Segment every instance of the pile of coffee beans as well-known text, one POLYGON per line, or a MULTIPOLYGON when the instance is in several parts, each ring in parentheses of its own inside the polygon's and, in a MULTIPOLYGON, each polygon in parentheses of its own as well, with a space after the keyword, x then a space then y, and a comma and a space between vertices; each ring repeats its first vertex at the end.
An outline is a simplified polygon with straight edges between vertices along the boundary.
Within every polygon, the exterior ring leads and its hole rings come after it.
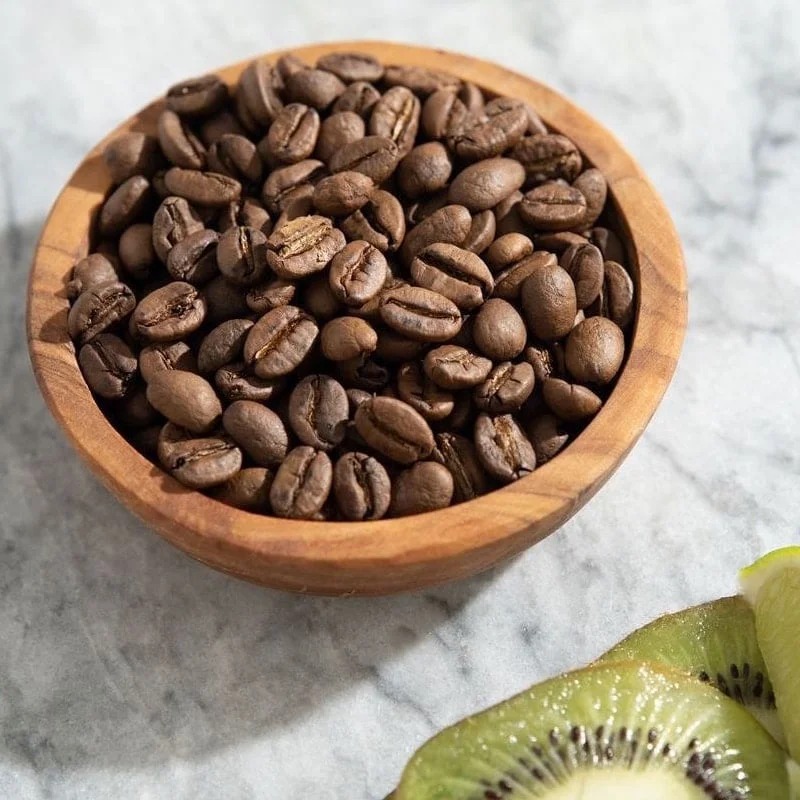
POLYGON ((67 290, 72 300, 68 323, 85 379, 110 418, 135 446, 180 482, 236 507, 287 518, 362 520, 419 513, 462 502, 527 475, 557 454, 601 408, 623 361, 636 302, 623 247, 605 211, 607 184, 570 139, 548 130, 532 107, 517 99, 487 96, 472 83, 423 67, 385 66, 368 54, 332 53, 310 66, 291 55, 249 63, 233 90, 212 74, 170 87, 154 133, 128 132, 109 143, 103 156, 115 186, 98 213, 93 252, 77 264, 67 290))

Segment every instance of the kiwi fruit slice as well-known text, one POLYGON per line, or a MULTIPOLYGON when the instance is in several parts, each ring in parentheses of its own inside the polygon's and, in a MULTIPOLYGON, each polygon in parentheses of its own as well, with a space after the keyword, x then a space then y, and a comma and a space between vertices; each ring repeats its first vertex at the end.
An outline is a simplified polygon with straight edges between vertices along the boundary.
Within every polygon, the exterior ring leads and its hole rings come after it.
POLYGON ((785 747, 785 737, 776 709, 775 695, 757 639, 754 613, 742 596, 721 599, 661 617, 634 632, 602 657, 600 662, 635 660, 643 660, 670 665, 690 673, 701 681, 710 684, 745 707, 756 717, 781 745, 785 747))
POLYGON ((641 800, 789 800, 789 788, 784 752, 758 722, 742 707, 711 687, 668 667, 635 662, 601 664, 554 678, 441 732, 421 747, 406 766, 394 800, 641 800))

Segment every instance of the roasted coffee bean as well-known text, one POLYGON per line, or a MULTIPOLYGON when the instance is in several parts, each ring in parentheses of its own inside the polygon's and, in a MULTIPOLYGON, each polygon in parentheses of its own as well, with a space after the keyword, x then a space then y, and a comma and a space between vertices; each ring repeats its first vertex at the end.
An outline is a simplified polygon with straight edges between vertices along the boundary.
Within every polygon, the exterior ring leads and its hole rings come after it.
POLYGON ((292 103, 283 108, 270 127, 266 142, 266 147, 269 154, 275 161, 286 164, 292 164, 310 158, 315 148, 320 129, 320 118, 317 111, 301 103, 292 103))
POLYGON ((431 455, 432 459, 447 468, 453 478, 453 501, 457 503, 473 499, 489 490, 488 478, 479 461, 473 443, 464 436, 449 432, 442 432, 435 435, 436 445, 431 455))
POLYGON ((451 338, 461 326, 461 315, 457 306, 444 296, 433 291, 419 287, 406 286, 382 293, 379 311, 382 321, 397 332, 409 338, 429 342, 443 342, 451 338))
POLYGON ((400 367, 397 374, 397 392, 400 399, 407 403, 429 421, 437 421, 443 419, 453 412, 454 404, 453 395, 433 382, 423 371, 417 362, 408 362, 400 367))
POLYGON ((220 271, 229 282, 242 286, 252 286, 264 280, 268 273, 267 256, 267 238, 261 231, 246 227, 228 229, 219 239, 216 251, 216 260, 220 271))
POLYGON ((211 170, 231 177, 243 185, 256 184, 260 182, 263 171, 263 166, 255 145, 251 140, 242 135, 230 134, 225 134, 209 148, 207 158, 208 164, 211 170))
POLYGON ((127 273, 137 280, 145 280, 150 276, 151 268, 156 259, 155 251, 153 246, 152 225, 145 223, 136 223, 125 230, 120 237, 119 244, 119 256, 127 273))
POLYGON ((602 251, 605 261, 614 261, 624 266, 626 262, 626 258, 625 249, 620 239, 614 232, 607 228, 601 227, 594 227, 591 231, 591 241, 602 251))
POLYGON ((330 493, 333 477, 333 469, 330 459, 326 453, 317 451, 310 446, 299 446, 290 451, 276 472, 270 491, 270 500, 273 511, 277 516, 292 519, 310 519, 322 509, 330 493))
POLYGON ((328 177, 321 180, 314 189, 313 204, 320 213, 333 217, 351 214, 364 206, 367 202, 374 187, 373 181, 367 176, 357 172, 345 171, 328 177))
POLYGON ((526 348, 523 356, 527 362, 531 364, 533 368, 537 384, 543 384, 546 379, 552 377, 561 377, 564 373, 565 367, 563 349, 559 343, 553 344, 533 344, 526 348))
POLYGON ((324 357, 331 361, 338 362, 357 358, 372 353, 376 348, 378 340, 377 334, 373 328, 367 321, 354 317, 340 317, 333 319, 324 326, 321 332, 320 339, 321 350, 324 357))
POLYGON ((482 260, 475 254, 451 244, 433 244, 421 251, 413 260, 410 271, 415 284, 438 293, 451 300, 461 310, 468 311, 480 306, 493 290, 494 282, 490 272, 482 260))
POLYGON ((406 264, 410 264, 419 253, 431 244, 442 243, 460 245, 470 232, 472 221, 470 213, 464 206, 456 205, 446 205, 423 220, 408 232, 403 242, 401 253, 406 264))
POLYGON ((519 233, 510 233, 496 238, 485 253, 484 260, 492 271, 499 272, 519 262, 533 253, 535 247, 529 237, 519 233))
POLYGON ((252 512, 269 513, 269 493, 272 485, 273 475, 271 471, 262 467, 250 467, 241 470, 225 482, 212 490, 211 495, 214 499, 233 507, 252 512))
MULTIPOLYGON (((607 317, 624 330, 630 325, 633 319, 635 298, 633 281, 628 273, 619 263, 612 261, 604 261, 604 281, 602 290, 597 302, 597 312, 600 316, 607 317)), ((586 309, 588 313, 592 309, 586 309)))
POLYGON ((450 90, 438 90, 429 96, 424 104, 421 115, 422 129, 431 140, 442 140, 457 134, 461 131, 470 113, 467 107, 456 93, 450 90))
POLYGON ((101 207, 98 223, 99 233, 103 236, 112 236, 118 234, 135 222, 142 213, 151 196, 151 190, 149 181, 141 175, 135 175, 118 186, 101 207))
POLYGON ((217 247, 220 236, 215 231, 203 229, 189 235, 172 247, 167 258, 167 271, 175 280, 188 282, 195 286, 201 286, 209 281, 218 274, 217 259, 217 247))
POLYGON ((197 363, 194 353, 186 343, 181 341, 148 345, 142 349, 139 355, 139 370, 144 380, 148 382, 158 373, 164 371, 178 370, 186 372, 197 372, 197 363))
POLYGON ((447 468, 441 464, 429 461, 417 463, 397 475, 392 486, 391 515, 397 517, 419 514, 444 508, 450 505, 453 497, 454 487, 453 477, 447 468))
POLYGON ((511 304, 499 298, 492 298, 482 305, 475 317, 473 325, 473 338, 478 349, 488 358, 500 361, 509 360, 517 357, 525 347, 527 332, 521 316, 511 304))
POLYGON ((360 405, 355 414, 355 421, 358 432, 371 447, 385 456, 401 464, 410 464, 427 457, 432 451, 434 444, 433 434, 426 420, 412 407, 399 399, 378 396, 360 405))
POLYGON ((541 185, 525 194, 519 205, 519 214, 524 221, 538 229, 553 231, 565 230, 580 224, 586 210, 586 200, 576 188, 558 183, 550 182, 541 185))
POLYGON ((169 252, 176 244, 191 234, 203 230, 204 226, 196 212, 183 197, 170 196, 164 199, 155 214, 152 227, 153 243, 156 254, 162 263, 166 264, 169 252))
POLYGON ((297 103, 303 103, 317 110, 327 109, 345 89, 345 84, 333 73, 323 69, 307 69, 294 72, 286 78, 286 92, 289 99, 297 103))
POLYGON ((567 339, 565 351, 567 369, 574 379, 580 383, 604 385, 613 380, 621 366, 625 351, 625 340, 621 329, 612 321, 603 317, 591 317, 578 324, 570 333, 567 339))
POLYGON ((530 442, 511 414, 492 417, 484 413, 479 415, 476 421, 474 435, 477 456, 485 470, 494 478, 504 483, 512 482, 532 472, 536 466, 535 452, 530 442))
POLYGON ((394 251, 398 249, 405 236, 406 228, 402 206, 395 196, 383 190, 375 189, 370 194, 366 203, 359 209, 341 221, 341 229, 350 241, 364 240, 382 252, 394 251))
POLYGON ((269 213, 259 201, 250 197, 245 197, 239 201, 229 204, 220 214, 217 225, 219 232, 223 233, 232 227, 248 227, 256 229, 269 236, 272 230, 272 221, 269 213))
POLYGON ((199 328, 205 319, 207 310, 205 297, 191 284, 180 281, 175 281, 155 290, 143 298, 134 311, 131 318, 131 331, 139 339, 146 342, 169 342, 184 338, 199 328))
POLYGON ((477 254, 481 254, 493 242, 496 232, 496 219, 492 210, 486 210, 473 215, 470 231, 461 246, 464 249, 477 254))
POLYGON ((252 131, 267 128, 281 110, 283 104, 276 90, 276 74, 270 64, 264 60, 258 60, 250 63, 241 74, 237 88, 236 96, 237 102, 237 111, 242 122, 252 131))
POLYGON ((333 114, 322 122, 314 154, 317 158, 329 164, 335 152, 348 145, 364 138, 367 130, 362 116, 352 111, 342 110, 338 113, 333 114))
POLYGON ((575 144, 565 136, 558 134, 528 136, 518 143, 511 155, 523 165, 529 179, 537 183, 561 179, 571 183, 579 176, 582 166, 582 159, 579 151, 575 144))
POLYGON ((358 521, 380 519, 387 513, 391 498, 391 482, 388 474, 382 464, 373 457, 361 452, 350 452, 340 457, 335 466, 333 476, 333 491, 337 507, 345 519, 358 521))
POLYGON ((564 338, 572 328, 577 311, 577 303, 574 283, 568 273, 559 266, 537 268, 522 284, 521 299, 529 329, 534 336, 546 342, 564 338))
POLYGON ((304 184, 297 187, 286 195, 282 203, 282 209, 280 215, 274 225, 273 230, 277 230, 282 227, 287 223, 295 220, 301 217, 310 216, 313 212, 313 198, 314 186, 311 184, 304 184))
POLYGON ((250 310, 261 315, 280 306, 289 305, 295 297, 297 287, 295 283, 281 279, 273 279, 257 285, 249 289, 245 298, 246 304, 250 310))
POLYGON ((123 398, 114 404, 114 412, 116 420, 125 428, 138 429, 150 426, 161 420, 162 425, 164 420, 148 401, 146 397, 146 389, 141 386, 136 386, 123 398))
POLYGON ((580 245, 590 243, 587 238, 579 234, 569 231, 542 233, 535 236, 536 248, 547 250, 560 256, 563 253, 573 245, 580 245))
POLYGON ((332 292, 337 299, 347 305, 358 307, 377 295, 385 283, 388 274, 386 260, 382 253, 377 248, 365 241, 353 241, 348 244, 332 258, 329 273, 329 279, 332 292))
POLYGON ((267 402, 272 398, 284 387, 283 379, 263 379, 248 373, 246 366, 243 362, 236 362, 227 365, 216 371, 214 379, 215 385, 221 395, 230 402, 238 400, 249 400, 257 402, 267 402))
MULTIPOLYGON (((315 159, 307 159, 298 163, 274 169, 267 178, 262 189, 261 198, 268 209, 274 213, 281 212, 292 199, 296 199, 298 190, 306 184, 313 184, 326 176, 327 170, 322 162, 315 159)), ((312 188, 310 194, 314 194, 312 188)))
POLYGON ((206 147, 209 147, 221 138, 224 134, 230 134, 245 135, 246 132, 236 116, 228 110, 224 109, 216 114, 202 121, 199 129, 201 138, 206 147))
POLYGON ((373 396, 367 391, 355 388, 349 388, 345 390, 348 398, 351 415, 354 415, 356 409, 364 402, 370 399, 373 396))
POLYGON ((222 367, 241 358, 245 340, 249 331, 253 325, 252 321, 245 319, 233 319, 222 323, 211 331, 202 341, 198 350, 197 359, 197 365, 200 372, 204 374, 215 372, 222 367))
POLYGON ((456 390, 474 387, 486 380, 492 368, 492 362, 488 359, 471 352, 463 347, 447 344, 431 350, 424 358, 424 368, 426 375, 438 385, 448 390, 456 390))
POLYGON ((519 233, 527 236, 530 232, 529 226, 523 221, 519 213, 520 203, 524 195, 520 191, 516 191, 494 208, 497 228, 497 235, 500 236, 510 233, 519 233))
POLYGON ((357 52, 337 52, 324 55, 318 59, 316 65, 318 69, 325 70, 332 73, 346 83, 351 83, 355 81, 367 81, 374 82, 380 80, 384 72, 383 65, 371 55, 357 52))
POLYGON ((551 414, 542 414, 535 417, 526 425, 526 431, 535 451, 537 463, 540 466, 553 458, 568 443, 569 435, 561 421, 555 416, 551 414))
POLYGON ((313 215, 298 218, 273 231, 267 242, 267 260, 269 265, 278 276, 287 279, 297 279, 322 270, 326 267, 336 253, 343 249, 346 244, 344 234, 338 229, 333 227, 331 221, 324 217, 313 215))
POLYGON ((147 385, 147 399, 155 409, 176 425, 197 434, 207 433, 215 427, 222 413, 222 406, 212 386, 205 379, 194 373, 175 370, 164 370, 152 375, 147 385))
POLYGON ((389 328, 382 328, 379 333, 375 353, 378 358, 387 363, 394 364, 412 360, 421 355, 425 347, 424 343, 405 337, 389 328))
POLYGON ((77 298, 70 309, 68 317, 68 329, 70 337, 80 345, 84 345, 100 334, 108 330, 125 318, 133 311, 136 304, 134 294, 128 286, 117 281, 109 281, 86 288, 77 298))
POLYGON ((445 72, 418 66, 386 66, 383 78, 388 86, 404 86, 421 97, 426 97, 439 89, 458 89, 461 83, 459 79, 445 72))
POLYGON ((165 174, 165 183, 168 190, 174 195, 184 198, 190 202, 209 207, 221 207, 237 200, 241 194, 241 184, 236 180, 228 176, 219 173, 173 167, 165 174))
POLYGON ((587 228, 595 224, 605 206, 608 190, 606 179, 598 169, 591 168, 580 174, 573 184, 575 188, 579 190, 586 200, 587 206, 581 225, 587 228))
POLYGON ((309 68, 310 67, 297 56, 291 53, 288 53, 281 56, 276 63, 276 70, 280 79, 281 86, 283 85, 290 75, 296 72, 309 68))
POLYGON ((448 196, 451 203, 463 205, 473 212, 491 209, 521 187, 525 181, 525 171, 518 161, 508 158, 488 158, 470 165, 461 171, 451 183, 448 196))
POLYGON ((216 434, 200 437, 170 422, 163 427, 158 442, 158 456, 161 463, 170 475, 189 488, 204 489, 222 484, 234 476, 242 466, 242 452, 227 436, 216 434))
POLYGON ((167 109, 160 114, 158 121, 158 139, 162 151, 169 161, 175 166, 195 170, 202 170, 206 164, 206 149, 202 142, 175 112, 167 109))
POLYGON ((439 142, 427 142, 411 149, 399 164, 397 171, 398 184, 402 192, 409 198, 414 199, 440 190, 447 186, 453 167, 451 156, 445 146, 439 142))
POLYGON ((392 174, 400 158, 400 154, 397 144, 390 138, 382 136, 370 135, 348 143, 336 150, 330 158, 329 165, 332 172, 353 171, 361 172, 371 178, 375 184, 380 184, 392 174))
POLYGON ((602 255, 599 249, 591 244, 572 245, 561 255, 559 263, 568 272, 574 283, 578 310, 587 308, 598 296, 603 285, 604 268, 602 255))
POLYGON ((328 375, 314 374, 306 377, 297 384, 289 399, 289 422, 294 432, 302 443, 324 451, 331 450, 343 441, 349 416, 349 403, 344 387, 328 375))
POLYGON ((258 377, 270 379, 288 374, 298 367, 309 353, 317 338, 319 332, 315 321, 298 307, 288 305, 279 307, 268 312, 251 329, 245 342, 244 353, 244 360, 258 377))
POLYGON ((347 308, 347 313, 367 320, 373 323, 379 323, 381 319, 380 314, 380 306, 383 295, 394 289, 403 287, 408 285, 406 281, 400 278, 393 277, 390 270, 389 276, 380 292, 374 297, 359 307, 351 307, 347 308))
POLYGON ((492 296, 512 302, 518 303, 525 280, 538 269, 557 266, 557 260, 554 255, 545 251, 537 251, 499 273, 495 279, 495 287, 492 296))
POLYGON ((205 116, 215 113, 224 105, 228 98, 228 88, 218 75, 209 74, 184 81, 169 88, 166 94, 166 102, 169 109, 183 116, 205 116))
POLYGON ((67 295, 73 299, 83 292, 105 283, 118 281, 118 275, 113 265, 106 256, 99 253, 94 253, 78 261, 73 268, 72 277, 66 288, 67 295))
POLYGON ((558 417, 569 422, 577 422, 593 416, 599 411, 602 405, 602 401, 600 397, 586 387, 555 378, 549 378, 543 384, 543 397, 549 409, 558 417))
POLYGON ((136 175, 151 177, 157 168, 158 158, 158 143, 155 138, 144 133, 130 132, 117 137, 108 144, 103 152, 103 160, 111 175, 114 184, 119 185, 136 175))
POLYGON ((202 288, 202 293, 206 303, 207 312, 205 322, 210 325, 216 325, 227 319, 245 317, 251 312, 246 302, 246 296, 243 288, 230 283, 221 275, 214 278, 202 288))
POLYGON ((99 334, 81 348, 78 355, 79 365, 89 387, 95 394, 107 399, 118 399, 124 397, 132 387, 137 373, 138 363, 134 354, 123 340, 112 334, 99 334))
POLYGON ((518 411, 531 394, 534 387, 535 378, 532 366, 526 362, 514 364, 510 362, 505 362, 494 367, 487 379, 474 390, 474 402, 479 409, 494 415, 518 411))
POLYGON ((261 403, 245 400, 237 400, 226 409, 222 418, 223 427, 227 433, 248 455, 258 465, 264 467, 278 466, 285 458, 289 447, 289 437, 283 422, 276 413, 261 403))
POLYGON ((302 304, 312 315, 318 321, 324 322, 342 314, 345 310, 331 290, 328 274, 321 273, 315 275, 305 284, 302 290, 302 304))
POLYGON ((518 143, 525 132, 528 123, 526 111, 523 102, 507 98, 497 98, 486 104, 482 116, 477 120, 467 119, 461 130, 448 139, 449 146, 459 157, 466 161, 476 161, 498 156, 518 143))
POLYGON ((459 89, 457 95, 471 114, 475 114, 482 111, 485 105, 485 99, 480 88, 473 83, 469 82, 465 82, 459 89))
POLYGON ((387 91, 377 102, 374 107, 370 118, 369 129, 370 134, 389 138, 397 144, 400 159, 408 154, 414 146, 419 124, 421 107, 419 99, 408 89, 403 86, 395 86, 387 91))
POLYGON ((340 112, 353 112, 366 119, 370 115, 375 104, 380 99, 381 94, 371 83, 364 81, 355 81, 348 86, 335 102, 332 108, 333 113, 340 112))

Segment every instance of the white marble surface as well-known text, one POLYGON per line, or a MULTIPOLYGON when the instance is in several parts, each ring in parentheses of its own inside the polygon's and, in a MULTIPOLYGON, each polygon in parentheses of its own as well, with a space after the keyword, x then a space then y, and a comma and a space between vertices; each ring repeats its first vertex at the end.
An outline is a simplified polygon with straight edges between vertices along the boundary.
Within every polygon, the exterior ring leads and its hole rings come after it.
POLYGON ((0 798, 199 800, 378 800, 392 787, 412 749, 440 727, 562 669, 590 660, 631 628, 662 612, 733 591, 735 569, 768 548, 800 540, 800 365, 798 229, 800 186, 800 7, 796 0, 674 0, 405 1, 196 3, 191 0, 33 0, 3 5, 0 57, 0 701, 0 798), (644 439, 607 488, 562 531, 512 564, 471 581, 414 596, 348 602, 290 597, 235 582, 188 560, 146 530, 90 477, 58 432, 35 390, 23 341, 23 296, 33 243, 55 194, 85 151, 112 126, 175 80, 279 45, 357 36, 405 39, 469 51, 539 77, 570 95, 618 133, 663 193, 683 237, 690 271, 691 325, 677 379, 644 439))

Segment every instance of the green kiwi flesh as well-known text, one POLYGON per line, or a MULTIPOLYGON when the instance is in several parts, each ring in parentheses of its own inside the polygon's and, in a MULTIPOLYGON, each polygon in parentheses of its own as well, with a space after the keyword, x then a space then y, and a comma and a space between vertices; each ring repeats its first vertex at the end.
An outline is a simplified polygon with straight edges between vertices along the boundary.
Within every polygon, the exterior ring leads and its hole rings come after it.
POLYGON ((784 752, 758 722, 739 705, 711 687, 667 667, 636 662, 600 664, 549 680, 439 733, 420 748, 407 765, 394 798, 400 800, 652 800, 789 800, 789 791, 784 752))
POLYGON ((757 640, 754 612, 742 597, 734 596, 693 607, 677 613, 663 616, 633 633, 600 658, 600 662, 638 660, 662 663, 684 670, 703 682, 708 683, 743 705, 756 717, 781 745, 785 746, 785 737, 776 709, 775 696, 757 640))

